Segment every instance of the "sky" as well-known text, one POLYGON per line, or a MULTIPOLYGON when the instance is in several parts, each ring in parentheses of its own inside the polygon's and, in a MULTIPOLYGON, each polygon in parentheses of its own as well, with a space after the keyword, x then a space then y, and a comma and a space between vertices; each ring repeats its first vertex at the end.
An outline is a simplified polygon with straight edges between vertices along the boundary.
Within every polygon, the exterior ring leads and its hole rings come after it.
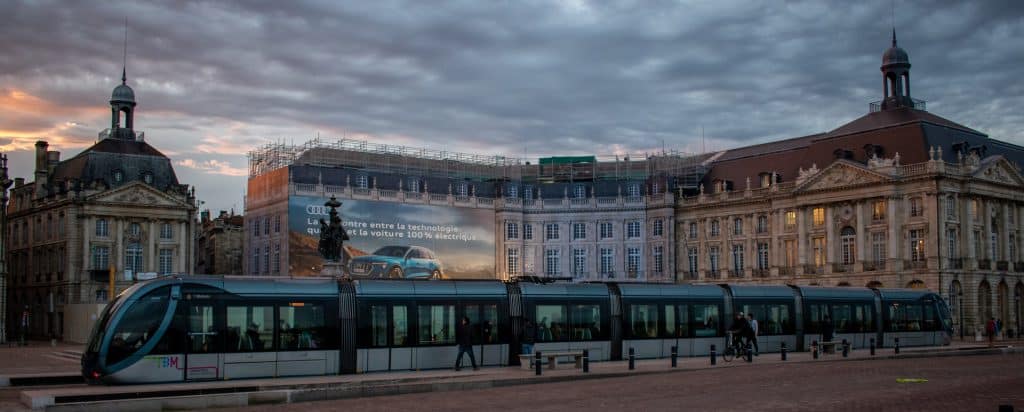
POLYGON ((0 151, 9 154, 10 175, 31 179, 33 143, 44 139, 66 159, 95 143, 98 132, 110 126, 109 94, 120 81, 127 19, 127 75, 136 95, 135 129, 145 131, 146 141, 171 158, 180 182, 193 185, 203 209, 243 211, 248 151, 270 142, 300 144, 316 136, 328 141, 342 138, 451 151, 532 159, 553 155, 610 155, 672 150, 700 153, 829 131, 868 112, 868 103, 882 98, 880 62, 895 23, 899 44, 910 54, 912 96, 927 101, 928 110, 1001 140, 1024 145, 1024 1, 660 1, 402 1, 78 2, 0 0, 0 151))

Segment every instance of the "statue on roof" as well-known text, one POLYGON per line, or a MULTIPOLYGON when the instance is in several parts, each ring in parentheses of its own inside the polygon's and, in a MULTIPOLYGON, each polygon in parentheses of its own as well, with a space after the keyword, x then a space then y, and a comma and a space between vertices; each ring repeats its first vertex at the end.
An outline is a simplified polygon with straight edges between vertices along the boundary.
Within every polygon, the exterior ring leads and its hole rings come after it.
POLYGON ((350 239, 342 224, 341 220, 336 209, 342 205, 333 195, 324 205, 329 208, 329 222, 325 222, 321 217, 320 222, 320 238, 318 246, 318 252, 326 261, 337 262, 341 259, 342 255, 343 242, 350 239))

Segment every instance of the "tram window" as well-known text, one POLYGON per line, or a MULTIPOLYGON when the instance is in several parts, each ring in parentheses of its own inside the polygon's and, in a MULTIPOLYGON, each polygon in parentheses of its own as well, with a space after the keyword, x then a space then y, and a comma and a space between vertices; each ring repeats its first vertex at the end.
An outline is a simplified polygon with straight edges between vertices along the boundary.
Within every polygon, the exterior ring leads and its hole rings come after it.
POLYGON ((116 325, 111 340, 106 361, 108 365, 112 365, 126 358, 140 349, 157 331, 168 307, 169 299, 169 288, 163 287, 149 293, 127 308, 124 315, 116 325))
POLYGON ((428 345, 435 344, 455 344, 455 329, 456 325, 454 305, 422 305, 418 307, 419 317, 419 343, 428 345))
POLYGON ((676 337, 676 332, 680 329, 677 327, 676 314, 676 307, 673 305, 665 305, 664 307, 665 328, 663 337, 670 338, 676 337))
POLYGON ((689 337, 689 333, 690 329, 688 320, 689 318, 689 309, 687 305, 664 305, 665 331, 662 337, 669 338, 689 337))
POLYGON ((186 314, 183 304, 179 303, 178 308, 170 324, 151 354, 180 354, 185 352, 185 334, 186 314))
POLYGON ((889 331, 899 332, 904 331, 920 331, 922 326, 923 314, 921 305, 913 304, 905 304, 897 303, 889 306, 889 331))
POLYGON ((488 344, 497 343, 498 340, 497 305, 492 304, 490 305, 483 305, 483 322, 481 331, 483 336, 484 342, 488 344))
POLYGON ((227 310, 227 345, 226 352, 247 352, 268 351, 274 349, 273 340, 274 329, 273 306, 242 305, 228 305, 227 310))
POLYGON ((301 350, 332 349, 329 337, 332 333, 327 327, 324 305, 320 304, 308 302, 304 303, 292 303, 287 306, 279 306, 279 350, 301 350))
POLYGON ((211 353, 218 352, 216 336, 217 332, 214 328, 214 306, 210 303, 192 304, 189 308, 188 325, 189 327, 188 332, 190 339, 190 353, 211 353))
POLYGON ((579 341, 599 340, 603 338, 601 330, 600 306, 595 304, 578 304, 574 305, 570 305, 570 316, 572 340, 579 341))
POLYGON ((689 329, 693 331, 695 337, 703 337, 722 336, 721 329, 721 319, 719 315, 719 309, 717 305, 713 304, 691 304, 692 312, 689 322, 689 329))
MULTIPOLYGON (((464 307, 463 316, 468 317, 470 326, 471 336, 471 342, 474 344, 481 344, 482 327, 479 313, 480 309, 480 305, 466 305, 464 307)), ((461 325, 461 316, 457 323, 461 325)))
POLYGON ((761 321, 764 326, 761 326, 760 334, 769 335, 773 335, 794 334, 793 325, 790 316, 789 306, 784 304, 769 304, 765 306, 765 311, 761 321))
POLYGON ((643 339, 650 338, 656 338, 658 335, 658 310, 657 305, 651 304, 643 304, 641 305, 630 305, 630 321, 629 330, 631 333, 630 337, 643 339))
POLYGON ((405 346, 409 345, 408 338, 409 333, 408 328, 408 308, 404 305, 397 305, 393 307, 393 313, 392 317, 393 321, 393 346, 405 346))
POLYGON ((370 308, 370 347, 384 347, 388 346, 387 342, 388 332, 387 324, 388 320, 387 313, 387 305, 372 305, 370 308))
POLYGON ((833 304, 831 308, 832 310, 832 320, 834 327, 834 331, 838 333, 850 333, 857 332, 853 325, 851 305, 847 304, 833 304))
POLYGON ((939 326, 938 320, 936 314, 935 308, 933 304, 928 303, 922 306, 923 312, 923 321, 922 330, 929 331, 933 331, 942 330, 939 326))
POLYGON ((560 341, 565 340, 564 322, 567 317, 565 305, 536 305, 536 314, 535 319, 539 319, 537 332, 538 336, 537 341, 541 342, 552 341, 560 341))
POLYGON ((805 333, 816 334, 821 333, 821 323, 828 310, 827 305, 815 304, 809 304, 805 319, 805 333))

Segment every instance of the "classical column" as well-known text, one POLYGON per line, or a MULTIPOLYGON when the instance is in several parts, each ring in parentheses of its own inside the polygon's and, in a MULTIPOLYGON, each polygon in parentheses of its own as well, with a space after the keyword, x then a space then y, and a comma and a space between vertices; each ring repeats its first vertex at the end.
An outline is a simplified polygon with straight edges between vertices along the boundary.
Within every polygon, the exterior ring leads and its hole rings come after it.
MULTIPOLYGON (((92 234, 94 230, 94 218, 90 217, 85 217, 83 224, 82 250, 83 262, 83 267, 82 274, 78 274, 81 276, 88 270, 97 269, 92 267, 90 244, 91 244, 92 234)), ((82 279, 90 279, 89 275, 85 275, 82 279)))
POLYGON ((1010 253, 1010 244, 1009 235, 1012 229, 1010 225, 1010 221, 1009 217, 1010 207, 1008 203, 1002 202, 1002 209, 1003 223, 1000 227, 999 237, 1001 238, 1002 248, 1002 258, 997 260, 1009 261, 1011 260, 1010 253))
POLYGON ((887 200, 887 219, 889 232, 888 237, 888 259, 889 264, 886 269, 889 271, 900 271, 903 267, 901 257, 902 230, 901 225, 902 220, 898 214, 897 204, 901 199, 896 196, 890 196, 887 200))
MULTIPOLYGON (((991 265, 996 265, 994 261, 998 259, 997 252, 992 250, 991 240, 992 236, 991 225, 992 218, 991 213, 992 206, 988 200, 981 201, 982 215, 983 240, 981 240, 983 256, 978 259, 989 260, 991 265)), ((995 268, 990 266, 990 270, 995 268)))
POLYGON ((145 267, 147 272, 158 272, 157 262, 155 256, 157 256, 156 252, 157 244, 156 240, 159 235, 159 224, 154 220, 149 220, 149 228, 147 232, 148 240, 148 244, 146 250, 146 262, 145 267))
POLYGON ((973 233, 974 231, 974 222, 973 217, 978 211, 974 210, 974 203, 971 198, 965 197, 960 200, 961 206, 960 220, 961 238, 961 249, 962 255, 965 259, 962 269, 975 269, 977 259, 974 242, 979 241, 979 239, 974 239, 973 233))
POLYGON ((855 205, 855 211, 856 225, 855 229, 856 233, 855 238, 855 242, 856 258, 854 264, 854 271, 858 273, 863 271, 865 252, 865 237, 867 234, 865 233, 864 216, 864 201, 858 201, 855 205))
POLYGON ((835 238, 835 225, 833 219, 833 208, 831 205, 824 206, 825 210, 826 243, 826 256, 825 273, 832 273, 832 265, 836 262, 835 255, 835 250, 838 244, 835 238))
MULTIPOLYGON (((945 235, 943 232, 945 225, 941 222, 945 220, 943 213, 940 213, 941 207, 939 197, 933 194, 925 194, 923 202, 924 205, 935 205, 932 207, 926 207, 925 212, 928 219, 928 228, 926 256, 927 267, 936 270, 941 268, 940 256, 944 256, 940 249, 945 235)), ((937 286, 939 291, 945 290, 941 284, 937 286)))
POLYGON ((177 272, 182 273, 189 273, 187 263, 188 254, 187 251, 187 240, 186 223, 183 221, 178 224, 179 227, 178 232, 178 242, 179 264, 177 272))
POLYGON ((796 209, 797 217, 798 245, 797 244, 798 254, 798 269, 802 272, 803 267, 807 265, 807 240, 806 217, 806 208, 801 207, 796 209))
POLYGON ((111 219, 111 224, 110 226, 116 235, 116 241, 113 246, 111 256, 116 256, 116 259, 112 259, 111 263, 115 268, 115 276, 119 270, 123 272, 125 259, 124 252, 124 225, 122 219, 111 219))

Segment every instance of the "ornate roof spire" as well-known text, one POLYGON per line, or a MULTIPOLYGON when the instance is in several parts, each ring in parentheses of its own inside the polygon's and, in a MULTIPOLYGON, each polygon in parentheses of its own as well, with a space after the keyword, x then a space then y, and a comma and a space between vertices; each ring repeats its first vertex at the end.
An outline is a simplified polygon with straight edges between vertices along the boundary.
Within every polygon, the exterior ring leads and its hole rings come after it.
POLYGON ((895 28, 894 26, 892 29, 892 47, 897 47, 897 42, 895 28))

